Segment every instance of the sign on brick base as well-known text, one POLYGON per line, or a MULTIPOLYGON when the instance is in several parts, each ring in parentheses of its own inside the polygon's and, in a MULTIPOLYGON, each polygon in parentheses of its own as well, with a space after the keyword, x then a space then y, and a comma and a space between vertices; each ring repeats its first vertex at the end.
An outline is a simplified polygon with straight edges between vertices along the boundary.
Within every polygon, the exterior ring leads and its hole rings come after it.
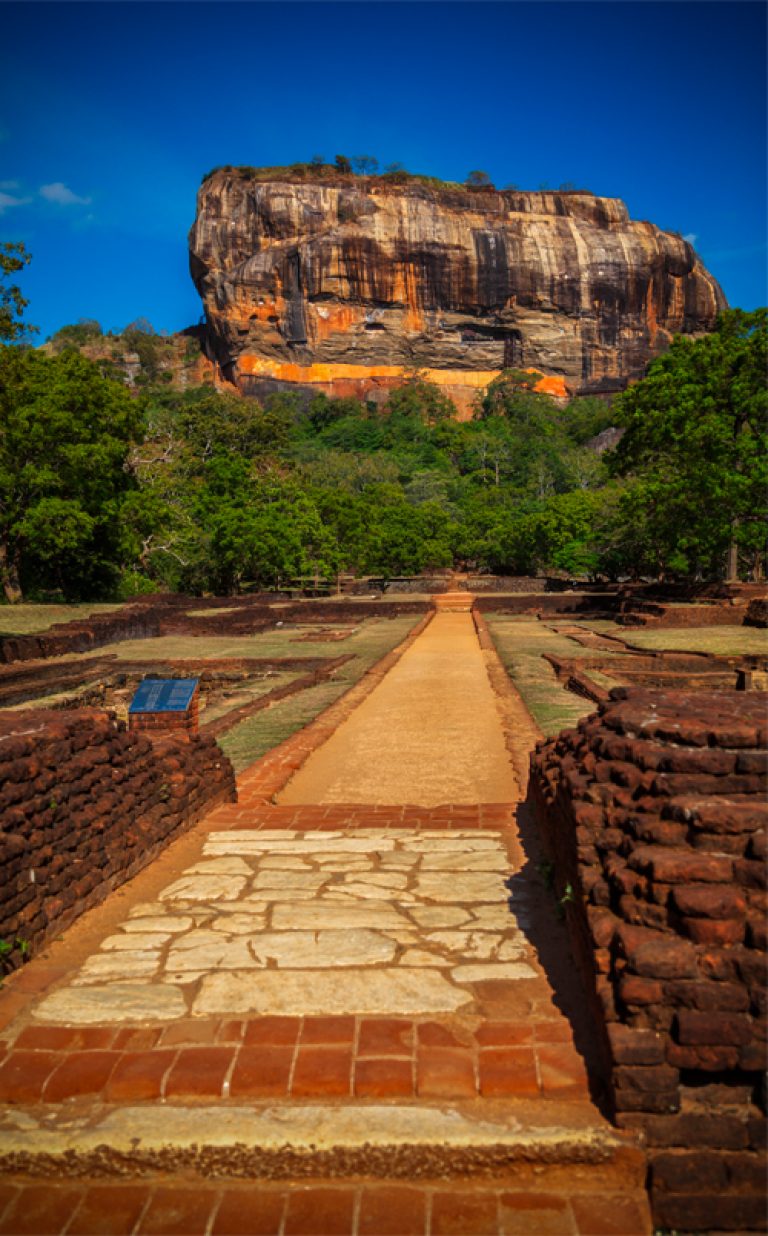
POLYGON ((129 708, 129 731, 167 731, 197 733, 199 725, 199 680, 195 678, 178 679, 146 679, 139 685, 129 708))

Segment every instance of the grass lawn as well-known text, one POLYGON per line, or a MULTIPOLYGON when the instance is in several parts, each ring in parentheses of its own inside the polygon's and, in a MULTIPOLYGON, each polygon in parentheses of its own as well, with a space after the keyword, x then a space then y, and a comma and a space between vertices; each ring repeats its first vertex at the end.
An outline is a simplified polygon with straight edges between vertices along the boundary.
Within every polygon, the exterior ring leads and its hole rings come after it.
POLYGON ((200 724, 204 725, 223 716, 236 709, 251 703, 301 676, 301 670, 268 673, 252 682, 232 684, 224 697, 203 707, 201 702, 200 717, 200 724))
POLYGON ((6 605, 0 606, 0 638, 18 635, 37 634, 47 630, 56 623, 65 623, 85 618, 92 614, 113 611, 122 608, 123 603, 40 604, 23 603, 15 606, 6 605))
POLYGON ((622 628, 628 645, 644 649, 678 651, 705 652, 728 656, 755 654, 768 656, 768 630, 735 625, 723 626, 680 628, 622 628))
MULTIPOLYGON (((347 639, 309 642, 300 638, 307 630, 306 625, 271 628, 249 635, 172 635, 136 640, 127 640, 106 645, 98 651, 126 660, 139 661, 186 659, 258 658, 265 659, 285 657, 298 658, 336 657, 347 654, 376 659, 402 639, 422 616, 417 614, 393 618, 361 619, 347 639)), ((93 649, 77 656, 94 656, 93 649)))
POLYGON ((311 722, 351 686, 351 682, 334 678, 281 701, 241 722, 218 739, 219 745, 230 758, 238 774, 274 747, 311 722))
POLYGON ((187 617, 203 617, 208 618, 233 613, 245 608, 242 604, 227 607, 215 608, 188 609, 184 611, 187 617))
MULTIPOLYGON (((539 621, 489 613, 484 615, 501 660, 527 706, 545 736, 555 735, 563 728, 572 727, 582 717, 594 711, 596 706, 590 701, 575 695, 560 685, 550 664, 542 658, 544 653, 570 658, 577 656, 589 659, 589 650, 580 647, 566 636, 558 634, 539 621)), ((602 661, 611 654, 597 651, 594 655, 602 661)))

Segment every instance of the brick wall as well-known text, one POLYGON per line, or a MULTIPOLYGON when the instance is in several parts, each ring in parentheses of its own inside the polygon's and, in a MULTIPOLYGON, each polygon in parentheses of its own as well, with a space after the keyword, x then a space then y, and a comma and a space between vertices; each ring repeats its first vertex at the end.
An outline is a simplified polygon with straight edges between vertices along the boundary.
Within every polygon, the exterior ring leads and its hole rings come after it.
POLYGON ((517 593, 546 592, 548 585, 547 577, 529 577, 485 575, 470 575, 466 577, 467 590, 474 593, 517 593))
POLYGON ((81 652, 120 640, 155 637, 161 633, 161 617, 166 608, 150 603, 141 603, 110 612, 92 615, 88 618, 54 625, 46 631, 38 634, 6 637, 0 641, 0 662, 11 663, 81 652))
MULTIPOLYGON (((131 734, 109 712, 92 710, 0 712, 0 940, 27 940, 31 952, 147 864, 172 838, 221 802, 236 798, 233 767, 211 737, 131 734)), ((11 965, 22 960, 18 947, 10 957, 11 965)))
POLYGON ((539 744, 532 758, 531 791, 539 825, 554 868, 555 891, 567 915, 575 955, 594 1009, 617 1124, 642 1130, 647 1142, 654 1220, 661 1227, 682 1231, 765 1230, 765 1135, 766 999, 766 719, 764 697, 728 691, 684 693, 618 688, 596 713, 553 740, 539 744))
POLYGON ((276 623, 329 623, 422 614, 430 606, 427 600, 386 601, 355 601, 336 598, 327 601, 282 603, 276 606, 264 603, 263 598, 230 598, 230 603, 238 608, 230 613, 217 613, 216 607, 194 599, 171 596, 130 606, 115 612, 96 614, 86 619, 55 625, 40 634, 0 638, 0 663, 8 664, 86 651, 118 641, 149 638, 166 635, 218 636, 248 635, 274 627, 276 623), (184 609, 210 608, 210 614, 189 618, 184 609))
POLYGON ((498 595, 490 593, 476 597, 475 606, 481 613, 525 613, 547 615, 556 615, 568 613, 584 613, 593 616, 604 615, 609 618, 613 617, 617 602, 616 596, 600 592, 526 593, 522 592, 515 595, 498 595))

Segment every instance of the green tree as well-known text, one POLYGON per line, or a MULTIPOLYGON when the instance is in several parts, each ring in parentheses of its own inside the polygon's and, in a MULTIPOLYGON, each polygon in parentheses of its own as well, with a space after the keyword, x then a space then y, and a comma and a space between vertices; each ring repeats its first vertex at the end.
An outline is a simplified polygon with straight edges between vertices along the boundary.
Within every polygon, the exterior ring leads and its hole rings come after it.
POLYGON ((7 282, 7 278, 21 271, 31 260, 31 256, 22 242, 1 242, 0 247, 0 343, 14 341, 26 334, 36 332, 38 328, 23 324, 22 319, 23 312, 29 302, 22 295, 18 286, 7 282))
POLYGON ((378 170, 379 165, 378 160, 375 156, 364 154, 353 156, 351 161, 355 171, 358 175, 363 176, 375 175, 378 170))
POLYGON ((391 415, 410 416, 421 419, 426 425, 433 426, 456 416, 456 408, 452 401, 440 391, 438 387, 420 377, 418 372, 391 392, 385 410, 391 415))
POLYGON ((8 602, 20 601, 25 587, 56 588, 71 596, 86 595, 107 587, 121 565, 121 504, 135 483, 127 461, 131 444, 142 433, 142 407, 121 384, 103 377, 97 366, 72 349, 50 359, 33 350, 7 346, 0 348, 0 581, 8 602))
POLYGON ((471 188, 494 188, 491 179, 487 172, 480 170, 474 170, 469 172, 464 183, 471 188))
POLYGON ((338 153, 335 157, 335 164, 337 171, 347 174, 352 172, 352 166, 350 160, 347 156, 338 153))
POLYGON ((720 315, 714 333, 697 340, 677 335, 667 353, 650 364, 646 377, 623 394, 617 402, 618 421, 627 430, 608 462, 615 474, 631 478, 632 501, 637 516, 644 524, 644 533, 657 572, 737 576, 739 550, 759 576, 764 560, 763 506, 768 474, 766 463, 768 396, 765 365, 768 359, 768 310, 760 309, 750 313, 735 309, 720 315))

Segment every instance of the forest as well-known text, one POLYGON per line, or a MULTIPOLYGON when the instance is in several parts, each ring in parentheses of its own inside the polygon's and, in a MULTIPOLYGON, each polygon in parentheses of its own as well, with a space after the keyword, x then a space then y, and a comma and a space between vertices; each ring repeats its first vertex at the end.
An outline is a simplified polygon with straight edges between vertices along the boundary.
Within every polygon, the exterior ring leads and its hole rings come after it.
POLYGON ((204 384, 178 389, 151 365, 152 337, 144 326, 146 366, 141 381, 127 387, 110 361, 87 359, 77 329, 64 328, 54 349, 36 349, 12 332, 21 306, 8 302, 0 349, 0 572, 5 600, 124 598, 160 590, 225 593, 272 587, 301 578, 335 579, 339 573, 396 577, 449 567, 517 576, 552 573, 584 579, 762 577, 765 561, 763 506, 766 478, 766 310, 724 312, 713 334, 696 339, 679 335, 641 380, 611 402, 578 397, 563 405, 533 390, 534 374, 505 370, 478 400, 472 420, 460 422, 450 401, 415 370, 382 406, 297 392, 272 394, 262 402, 204 384))

